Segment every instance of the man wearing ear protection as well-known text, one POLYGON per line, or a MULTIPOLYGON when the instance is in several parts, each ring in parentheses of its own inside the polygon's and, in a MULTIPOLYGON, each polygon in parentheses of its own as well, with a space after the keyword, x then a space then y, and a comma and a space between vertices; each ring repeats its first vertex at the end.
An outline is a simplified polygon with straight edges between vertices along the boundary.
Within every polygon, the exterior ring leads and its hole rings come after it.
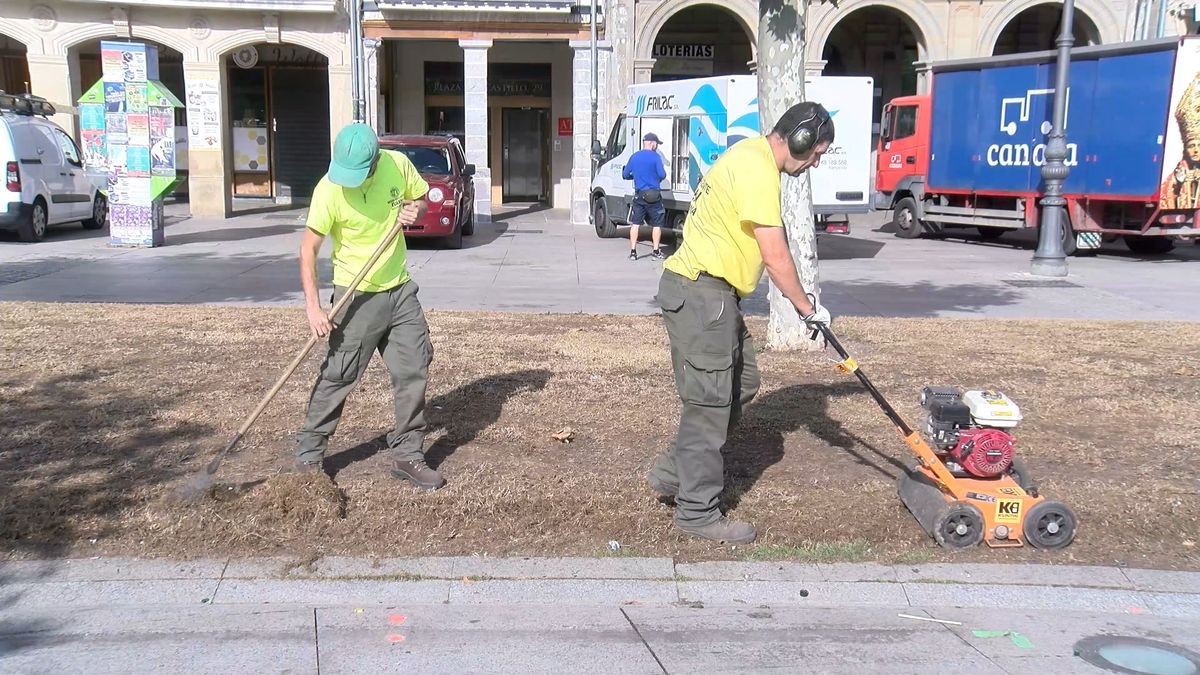
POLYGON ((728 519, 719 509, 719 496, 724 487, 722 447, 743 409, 757 393, 760 382, 753 344, 740 310, 740 301, 755 290, 765 268, 772 281, 811 328, 830 323, 830 314, 804 290, 789 250, 781 213, 781 173, 796 177, 817 165, 834 140, 834 125, 827 111, 818 103, 804 101, 788 109, 768 135, 739 142, 718 159, 698 187, 684 226, 682 246, 666 261, 657 296, 669 336, 675 380, 683 406, 676 444, 659 458, 647 481, 662 498, 675 500, 674 525, 687 534, 727 544, 748 544, 757 538, 753 525, 728 519))

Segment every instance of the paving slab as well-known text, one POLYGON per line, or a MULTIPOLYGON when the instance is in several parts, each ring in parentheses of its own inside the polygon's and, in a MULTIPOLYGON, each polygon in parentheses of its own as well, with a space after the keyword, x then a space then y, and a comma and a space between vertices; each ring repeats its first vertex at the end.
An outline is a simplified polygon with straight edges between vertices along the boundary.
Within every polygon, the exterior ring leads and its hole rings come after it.
POLYGON ((225 579, 212 599, 215 604, 301 604, 323 606, 350 604, 357 605, 397 604, 402 602, 432 604, 447 601, 449 581, 364 581, 289 579, 225 579))
POLYGON ((0 606, 8 610, 48 607, 77 607, 179 605, 200 605, 211 602, 219 582, 215 580, 186 580, 154 580, 34 583, 30 584, 21 583, 5 584, 0 590, 0 606))
POLYGON ((1193 619, 1179 619, 1143 614, 1100 614, 1077 611, 1031 611, 1015 608, 991 612, 960 608, 931 608, 928 613, 936 618, 962 622, 961 626, 946 625, 948 629, 987 657, 994 659, 1044 657, 1073 658, 1075 643, 1084 638, 1099 635, 1116 635, 1157 640, 1195 651, 1200 644, 1200 621, 1193 619), (973 634, 975 630, 1018 633, 1032 644, 1032 648, 1024 648, 1007 636, 978 637, 973 634))
POLYGON ((1151 591, 1191 593, 1200 594, 1200 572, 1136 569, 1131 568, 1122 570, 1137 589, 1151 591))
POLYGON ((317 638, 322 672, 565 673, 662 673, 654 659, 618 608, 578 606, 541 607, 533 611, 526 607, 421 606, 399 605, 393 608, 364 608, 361 613, 344 608, 317 610, 317 638))
POLYGON ((7 583, 26 583, 80 581, 97 581, 199 579, 219 579, 228 562, 226 559, 215 559, 188 561, 179 561, 127 558, 99 558, 95 559, 62 559, 42 561, 13 561, 0 563, 0 578, 7 583))
POLYGON ((1122 613, 1132 608, 1146 608, 1147 602, 1143 595, 1130 590, 975 584, 909 582, 902 584, 912 607, 992 607, 997 608, 1014 607, 1042 610, 1065 610, 1084 609, 1089 611, 1122 613))
POLYGON ((671 580, 675 578, 674 562, 669 558, 608 557, 604 558, 501 558, 472 556, 454 558, 453 576, 458 577, 470 577, 526 579, 650 579, 671 580))
POLYGON ((679 581, 679 596, 681 601, 720 605, 739 603, 754 605, 802 605, 814 607, 831 607, 851 605, 862 606, 908 606, 908 601, 903 586, 897 583, 866 582, 856 583, 830 582, 819 582, 707 581, 679 581))
POLYGON ((357 578, 361 579, 388 578, 413 580, 426 579, 455 579, 455 559, 442 557, 410 558, 375 558, 325 557, 316 561, 311 568, 303 567, 294 569, 289 573, 290 577, 302 575, 318 578, 357 578))
POLYGON ((668 672, 754 672, 861 673, 865 672, 942 673, 950 672, 995 673, 1003 672, 950 632, 935 624, 901 620, 892 612, 865 612, 860 609, 747 608, 629 607, 624 610, 668 672))
POLYGON ((921 581, 947 581, 969 584, 1005 584, 1117 588, 1132 589, 1133 584, 1120 569, 1113 567, 1092 566, 997 564, 926 564, 915 566, 897 566, 895 570, 900 581, 908 582, 921 581))
POLYGON ((124 609, 73 609, 69 611, 38 611, 0 620, 0 671, 7 673, 148 673, 315 672, 316 658, 313 609, 301 608, 265 611, 252 608, 183 607, 159 608, 147 607, 135 612, 124 609))
POLYGON ((1150 611, 1157 615, 1190 618, 1200 618, 1200 595, 1186 594, 1144 592, 1140 594, 1146 599, 1146 605, 1150 611))
POLYGON ((453 604, 461 603, 476 604, 560 604, 568 598, 575 604, 605 604, 618 606, 628 603, 651 603, 666 604, 674 602, 679 598, 674 581, 609 579, 603 580, 583 579, 575 580, 551 579, 530 580, 458 581, 450 583, 449 601, 453 604))

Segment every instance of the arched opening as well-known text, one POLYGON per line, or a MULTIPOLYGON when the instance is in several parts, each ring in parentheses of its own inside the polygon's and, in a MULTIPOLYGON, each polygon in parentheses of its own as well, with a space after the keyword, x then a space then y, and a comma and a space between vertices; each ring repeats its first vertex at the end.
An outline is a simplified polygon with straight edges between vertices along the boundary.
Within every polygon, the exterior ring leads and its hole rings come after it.
POLYGON ((24 94, 31 93, 27 56, 27 49, 24 43, 0 33, 0 90, 12 94, 24 94))
POLYGON ((826 63, 822 74, 833 76, 868 76, 873 78, 875 90, 873 105, 873 133, 877 133, 884 103, 896 97, 915 94, 917 90, 917 74, 915 63, 922 59, 925 52, 924 37, 909 17, 897 10, 888 7, 872 6, 851 12, 835 25, 824 47, 822 57, 826 63))
MULTIPOLYGON (((1062 3, 1047 3, 1028 8, 1012 18, 1001 32, 993 48, 992 55, 997 56, 1021 53, 1054 50, 1057 48, 1055 42, 1061 29, 1062 3)), ((1073 31, 1075 47, 1100 44, 1099 32, 1095 24, 1088 16, 1077 9, 1074 14, 1073 31)))
MULTIPOLYGON (((72 74, 71 92, 73 102, 78 100, 85 92, 103 77, 103 67, 101 57, 101 40, 97 39, 74 45, 68 53, 72 74)), ((134 39, 127 41, 157 47, 159 80, 180 102, 185 101, 185 87, 183 67, 183 55, 177 50, 152 40, 134 39)), ((165 199, 169 202, 186 198, 188 185, 188 142, 186 106, 175 109, 174 138, 176 176, 180 179, 165 199)), ((104 143, 95 141, 75 128, 74 132, 85 155, 89 156, 95 152, 103 152, 104 143)))
POLYGON ((651 76, 651 81, 664 81, 698 77, 749 74, 753 51, 750 36, 739 17, 727 9, 716 5, 703 4, 684 8, 668 19, 655 38, 652 52, 655 62, 651 76))
POLYGON ((277 204, 292 204, 306 201, 327 169, 330 156, 330 119, 328 58, 318 52, 299 45, 258 43, 237 48, 225 56, 227 91, 225 133, 233 180, 232 188, 236 211, 241 207, 253 208, 267 201, 277 204))

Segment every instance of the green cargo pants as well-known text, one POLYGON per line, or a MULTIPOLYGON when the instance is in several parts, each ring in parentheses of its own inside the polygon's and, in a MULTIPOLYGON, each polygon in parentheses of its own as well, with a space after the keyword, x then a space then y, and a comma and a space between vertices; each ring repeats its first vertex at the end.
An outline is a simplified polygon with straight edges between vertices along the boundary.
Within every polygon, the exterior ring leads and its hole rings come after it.
POLYGON ((740 301, 733 288, 724 281, 703 275, 695 281, 665 270, 659 284, 658 299, 669 337, 676 386, 683 405, 679 429, 674 446, 659 459, 652 472, 656 480, 667 485, 677 485, 675 521, 680 525, 703 526, 720 519, 719 496, 724 486, 724 466, 721 451, 730 430, 759 389, 760 381, 752 340, 740 311, 740 301))
MULTIPOLYGON (((297 458, 303 462, 316 462, 323 458, 329 439, 337 428, 346 399, 366 370, 375 351, 379 352, 391 376, 395 422, 395 428, 387 435, 388 444, 397 460, 406 461, 424 458, 422 450, 426 430, 425 409, 428 370, 433 354, 427 322, 417 296, 418 285, 411 280, 396 288, 378 293, 356 292, 329 338, 328 352, 311 393, 304 427, 297 435, 297 458)), ((347 289, 335 288, 335 302, 347 289)))

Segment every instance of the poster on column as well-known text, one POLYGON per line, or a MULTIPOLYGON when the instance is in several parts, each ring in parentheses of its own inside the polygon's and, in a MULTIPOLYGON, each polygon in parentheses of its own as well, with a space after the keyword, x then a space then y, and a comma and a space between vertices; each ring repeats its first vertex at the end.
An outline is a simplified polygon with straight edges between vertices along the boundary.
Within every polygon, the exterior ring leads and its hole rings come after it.
POLYGON ((187 116, 189 131, 189 149, 216 149, 220 147, 220 99, 218 81, 212 80, 189 78, 187 84, 187 116))

